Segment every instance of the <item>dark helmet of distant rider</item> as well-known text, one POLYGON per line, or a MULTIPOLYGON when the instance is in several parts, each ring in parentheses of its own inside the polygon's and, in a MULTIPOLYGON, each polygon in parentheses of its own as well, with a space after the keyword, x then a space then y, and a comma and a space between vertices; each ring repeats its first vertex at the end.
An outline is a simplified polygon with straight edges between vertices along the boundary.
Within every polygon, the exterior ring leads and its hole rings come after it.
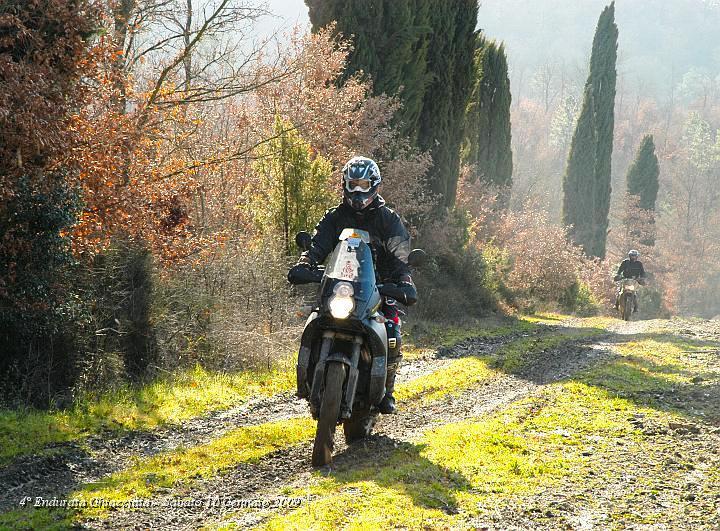
POLYGON ((376 162, 369 158, 360 156, 355 156, 346 163, 342 170, 342 180, 344 201, 354 210, 359 212, 370 206, 378 195, 379 186, 382 180, 380 171, 376 162))

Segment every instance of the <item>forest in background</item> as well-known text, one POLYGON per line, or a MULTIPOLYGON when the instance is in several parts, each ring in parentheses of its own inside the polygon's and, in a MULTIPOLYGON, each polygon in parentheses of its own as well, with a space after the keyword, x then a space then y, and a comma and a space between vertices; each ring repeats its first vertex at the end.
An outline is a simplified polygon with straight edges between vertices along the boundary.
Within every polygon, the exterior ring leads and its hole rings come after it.
MULTIPOLYGON (((608 308, 613 293, 612 268, 629 247, 641 246, 653 278, 642 303, 647 315, 678 313, 713 316, 720 284, 717 213, 720 142, 717 133, 717 78, 684 74, 668 101, 633 90, 618 67, 617 93, 611 103, 612 196, 607 245, 590 257, 560 223, 564 176, 586 88, 594 83, 588 69, 593 31, 603 6, 582 15, 588 31, 577 69, 550 61, 517 79, 512 49, 501 32, 477 32, 484 20, 471 0, 432 10, 432 2, 416 0, 370 4, 307 0, 313 32, 298 28, 281 39, 257 40, 253 27, 270 14, 262 2, 239 0, 36 1, 3 3, 0 12, 0 122, 3 128, 0 207, 1 263, 0 331, 6 355, 0 363, 0 386, 5 404, 68 405, 78 396, 196 365, 223 371, 271 366, 294 349, 300 320, 295 313, 304 294, 289 288, 284 277, 297 252, 292 241, 295 230, 311 229, 324 211, 340 200, 338 169, 354 153, 376 157, 383 171, 383 196, 406 217, 417 241, 433 258, 417 277, 422 299, 412 318, 439 321, 546 307, 591 314, 608 308), (658 200, 643 207, 626 192, 625 176, 632 161, 652 178, 652 158, 635 155, 645 135, 653 135, 660 167, 658 200)), ((626 30, 618 20, 620 44, 626 30)))
MULTIPOLYGON (((700 0, 616 2, 616 20, 619 28, 614 140, 612 156, 612 206, 610 214, 609 256, 617 264, 630 247, 639 246, 624 234, 626 175, 645 134, 653 134, 660 165, 660 184, 657 202, 657 248, 643 259, 648 269, 659 274, 667 308, 673 313, 713 317, 720 312, 720 257, 718 219, 720 172, 720 42, 715 29, 720 23, 720 6, 715 2, 700 0)), ((580 109, 594 22, 605 1, 569 2, 550 0, 534 2, 488 0, 481 3, 479 25, 489 36, 504 41, 508 53, 509 73, 513 97, 512 112, 514 166, 512 208, 522 210, 526 204, 538 204, 556 221, 561 219, 562 181, 575 123, 580 109)))

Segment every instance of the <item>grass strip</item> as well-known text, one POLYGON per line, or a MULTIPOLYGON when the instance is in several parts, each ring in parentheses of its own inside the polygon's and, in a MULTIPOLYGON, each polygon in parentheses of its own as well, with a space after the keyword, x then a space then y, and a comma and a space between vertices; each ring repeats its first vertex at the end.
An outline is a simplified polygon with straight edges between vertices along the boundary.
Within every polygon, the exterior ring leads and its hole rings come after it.
MULTIPOLYGON (((288 357, 288 361, 271 370, 260 371, 252 370, 233 373, 208 372, 199 366, 155 381, 139 388, 125 387, 111 392, 81 397, 72 408, 52 411, 22 410, 0 410, 0 466, 18 457, 40 452, 49 445, 82 439, 93 434, 109 431, 147 430, 166 425, 170 425, 211 412, 241 404, 252 396, 267 396, 293 389, 295 385, 294 357, 288 357)), ((421 340, 409 344, 405 351, 407 360, 429 351, 426 345, 451 346, 471 337, 498 337, 524 331, 533 331, 539 326, 521 318, 513 321, 483 320, 471 325, 446 327, 434 324, 419 324, 421 340)))
POLYGON ((145 430, 165 425, 173 424, 214 411, 240 404, 252 397, 259 396, 269 396, 295 387, 294 373, 289 366, 266 371, 246 371, 235 373, 220 373, 207 371, 198 366, 192 370, 159 380, 139 388, 126 388, 96 396, 85 396, 71 409, 55 411, 34 411, 0 410, 0 466, 16 457, 39 452, 47 445, 76 440, 105 431, 145 430))
POLYGON ((275 451, 309 439, 315 434, 315 422, 309 418, 292 419, 239 428, 206 444, 167 452, 145 459, 138 459, 126 469, 110 475, 95 483, 88 484, 68 496, 74 507, 57 509, 27 507, 23 510, 16 510, 0 515, 0 528, 50 528, 65 529, 86 518, 101 518, 114 508, 132 507, 133 501, 150 498, 160 490, 190 483, 196 479, 213 477, 240 464, 253 462, 275 451))
POLYGON ((271 518, 262 528, 271 530, 302 529, 329 529, 399 528, 418 529, 463 527, 462 523, 483 510, 489 510, 510 500, 525 497, 551 488, 567 477, 584 475, 582 450, 589 437, 610 439, 631 436, 634 428, 625 420, 631 404, 624 400, 610 397, 607 393, 579 383, 568 382, 547 387, 537 396, 514 403, 499 412, 472 421, 448 424, 429 432, 417 443, 404 443, 388 460, 373 467, 340 472, 331 478, 318 478, 314 487, 290 495, 303 496, 310 494, 319 498, 302 507, 271 518))

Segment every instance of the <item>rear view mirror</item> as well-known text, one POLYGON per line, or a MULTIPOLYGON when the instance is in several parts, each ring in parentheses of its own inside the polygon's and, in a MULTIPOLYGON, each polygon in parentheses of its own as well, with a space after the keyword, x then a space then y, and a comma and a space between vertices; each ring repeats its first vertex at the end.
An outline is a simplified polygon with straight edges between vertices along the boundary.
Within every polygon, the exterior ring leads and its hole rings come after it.
POLYGON ((298 247, 299 248, 305 251, 309 250, 311 246, 311 242, 312 240, 311 235, 305 231, 301 231, 297 233, 295 238, 295 242, 298 247))
POLYGON ((410 266, 417 267, 421 266, 425 261, 428 255, 421 249, 415 249, 410 252, 408 259, 408 263, 410 266))

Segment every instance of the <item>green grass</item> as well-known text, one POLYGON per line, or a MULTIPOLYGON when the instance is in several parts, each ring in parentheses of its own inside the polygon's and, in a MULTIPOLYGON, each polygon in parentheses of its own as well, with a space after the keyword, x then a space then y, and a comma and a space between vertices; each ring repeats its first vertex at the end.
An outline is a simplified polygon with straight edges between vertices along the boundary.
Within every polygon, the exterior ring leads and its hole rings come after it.
POLYGON ((591 369, 582 375, 583 381, 606 390, 616 396, 629 398, 641 404, 665 411, 671 411, 688 417, 706 420, 720 420, 720 371, 713 350, 720 348, 720 342, 697 341, 682 339, 662 333, 650 333, 618 344, 615 349, 619 356, 610 362, 591 369))
MULTIPOLYGON (((418 442, 404 444, 386 460, 372 467, 343 471, 330 478, 318 478, 309 493, 318 499, 300 508, 271 518, 264 527, 271 530, 290 529, 318 529, 392 527, 415 529, 458 527, 461 521, 512 499, 517 500, 557 486, 567 477, 581 478, 586 472, 582 451, 591 439, 597 447, 596 436, 611 439, 632 436, 634 428, 627 420, 631 404, 624 400, 611 397, 605 392, 580 383, 568 382, 547 387, 538 396, 517 402, 500 412, 471 421, 449 424, 429 432, 418 442)), ((294 495, 305 495, 306 491, 298 491, 294 495)))
POLYGON ((461 325, 454 325, 431 323, 423 321, 411 323, 406 331, 403 350, 405 359, 413 359, 431 354, 439 347, 452 347, 465 340, 479 338, 496 338, 525 332, 526 333, 534 332, 540 329, 541 325, 524 317, 516 318, 502 318, 492 317, 468 322, 461 325))
POLYGON ((491 360, 491 367, 513 374, 520 373, 535 361, 545 352, 559 347, 565 343, 570 343, 597 337, 607 332, 602 328, 596 327, 594 328, 562 328, 551 334, 534 337, 523 338, 511 342, 494 353, 491 360))
MULTIPOLYGON (((680 455, 676 441, 668 434, 664 439, 652 432, 645 434, 636 419, 650 426, 665 426, 682 418, 678 415, 618 394, 618 389, 629 393, 656 392, 656 374, 647 374, 647 367, 634 368, 633 363, 653 363, 660 375, 677 369, 672 362, 684 368, 688 366, 676 357, 686 346, 663 344, 648 340, 620 345, 631 360, 610 360, 599 367, 582 372, 572 380, 543 387, 537 395, 518 401, 499 411, 468 422, 451 423, 428 432, 418 442, 402 444, 390 457, 372 466, 339 472, 331 478, 317 477, 308 490, 294 492, 296 496, 309 494, 316 499, 303 507, 272 516, 263 527, 270 530, 387 527, 423 529, 472 527, 473 516, 491 515, 505 507, 531 510, 567 493, 570 487, 576 492, 599 491, 628 474, 638 477, 638 490, 609 489, 610 502, 603 508, 617 528, 629 524, 661 524, 671 511, 689 511, 684 500, 670 498, 675 505, 671 510, 652 502, 639 505, 634 500, 665 493, 668 482, 681 482, 688 471, 704 465, 703 455, 680 455), (675 458, 681 462, 673 469, 666 468, 675 458)), ((703 494, 697 514, 707 515, 720 483, 720 472, 711 468, 697 488, 703 494)), ((530 518, 543 520, 542 514, 529 513, 530 518)), ((597 502, 588 499, 589 508, 597 502)))
MULTIPOLYGON (((41 452, 49 445, 76 440, 107 431, 146 430, 161 426, 173 424, 214 411, 240 404, 253 396, 267 396, 294 388, 293 358, 289 356, 287 361, 272 370, 231 373, 208 372, 199 367, 164 378, 138 388, 126 387, 99 395, 81 397, 72 408, 52 411, 22 410, 0 410, 0 466, 19 456, 41 452)), ((462 326, 445 326, 423 323, 414 325, 409 344, 404 350, 407 358, 411 359, 432 351, 439 346, 451 346, 471 337, 498 337, 515 333, 535 331, 541 326, 524 317, 514 320, 493 318, 481 320, 462 326)))
MULTIPOLYGON (((235 430, 205 445, 167 452, 149 459, 137 460, 126 469, 110 476, 95 484, 87 485, 71 495, 72 499, 88 502, 93 499, 102 499, 109 503, 120 505, 130 500, 152 497, 160 489, 172 488, 182 484, 189 484, 197 477, 212 477, 237 464, 254 460, 272 451, 312 438, 316 426, 310 418, 299 418, 235 430)), ((454 360, 446 368, 399 387, 397 396, 406 407, 438 401, 448 394, 455 394, 474 387, 486 380, 498 376, 498 371, 490 367, 491 357, 470 357, 454 360)), ((5 522, 13 522, 19 526, 34 527, 30 522, 45 523, 40 527, 70 525, 74 521, 92 517, 102 517, 108 508, 85 507, 71 511, 41 509, 14 511, 3 516, 5 522)), ((183 396, 193 397, 198 390, 209 399, 202 401, 203 407, 224 402, 211 402, 210 398, 218 400, 219 391, 216 386, 229 384, 197 369, 191 379, 178 386, 177 381, 173 393, 176 398, 183 396)), ((524 348, 530 357, 535 350, 542 350, 576 338, 576 334, 571 332, 557 338, 550 336, 537 340, 523 338, 512 341, 501 350, 507 354, 512 353, 514 360, 524 348)), ((159 389, 153 393, 158 399, 147 402, 166 419, 177 419, 179 414, 192 415, 182 409, 182 404, 166 404, 167 389, 159 389)), ((244 390, 254 385, 253 393, 279 387, 278 380, 285 382, 283 373, 267 374, 267 379, 245 384, 244 390)), ((506 332, 496 328, 489 332, 500 335, 506 332)), ((117 401, 108 399, 108 403, 117 405, 117 401)), ((239 395, 231 394, 233 400, 237 400, 239 395)), ((236 379, 233 383, 243 383, 236 379)))
MULTIPOLYGON (((252 462, 276 450, 287 447, 313 437, 315 430, 315 422, 309 418, 294 418, 292 419, 239 428, 208 443, 189 448, 166 452, 148 459, 138 460, 127 469, 111 475, 96 483, 87 485, 72 495, 74 499, 90 501, 94 498, 100 498, 118 503, 151 497, 160 489, 168 488, 200 478, 212 477, 221 474, 226 470, 241 463, 252 462)), ((90 508, 80 511, 80 517, 102 516, 107 510, 90 508)))
POLYGON ((448 367, 399 385, 395 396, 402 408, 408 402, 415 402, 419 404, 427 404, 441 399, 447 395, 457 394, 497 376, 496 372, 489 368, 487 360, 474 357, 467 357, 452 362, 448 367))
POLYGON ((535 361, 538 356, 549 350, 555 349, 564 344, 594 337, 605 333, 604 329, 578 329, 568 328, 556 330, 554 334, 547 333, 531 337, 523 337, 512 340, 490 355, 482 355, 464 357, 451 362, 446 367, 403 384, 398 385, 396 396, 400 403, 409 402, 422 405, 437 401, 448 395, 456 395, 499 376, 500 372, 511 373, 519 373, 535 361))
MULTIPOLYGON (((591 483, 598 489, 625 473, 627 466, 641 467, 634 471, 647 492, 662 492, 664 481, 681 481, 683 472, 655 469, 677 450, 675 444, 660 441, 656 435, 645 435, 632 419, 641 418, 652 426, 682 420, 681 413, 658 406, 654 395, 692 389, 697 377, 718 377, 700 358, 709 345, 650 333, 617 344, 618 357, 575 375, 573 379, 543 387, 537 394, 477 419, 447 424, 424 434, 421 439, 404 443, 374 465, 337 472, 331 477, 314 476, 309 487, 298 490, 289 487, 282 493, 289 496, 312 495, 313 500, 298 509, 276 513, 264 524, 267 529, 356 529, 396 527, 414 529, 471 527, 472 517, 491 514, 502 507, 530 507, 541 493, 560 494, 569 486, 580 490, 591 483)), ((252 462, 273 451, 312 439, 316 424, 306 417, 240 428, 206 444, 134 461, 128 468, 72 493, 74 500, 102 499, 118 504, 134 499, 151 497, 165 489, 190 486, 196 478, 219 476, 241 463, 252 462)), ((576 324, 581 328, 547 329, 549 333, 515 338, 491 355, 463 357, 448 363, 444 368, 397 387, 401 407, 421 407, 480 385, 504 372, 518 374, 556 348, 606 333, 604 319, 587 319, 576 324)), ((104 517, 105 509, 86 508, 72 511, 40 509, 12 511, 0 516, 0 528, 66 528, 87 517, 104 517)), ((644 509, 634 514, 632 500, 618 499, 609 516, 613 522, 662 523, 663 509, 644 509)), ((716 493, 720 479, 718 470, 709 472, 699 492, 716 493)), ((697 466, 692 457, 683 457, 682 466, 697 466)), ((271 377, 263 385, 276 385, 271 377)))
POLYGON ((419 346, 432 347, 449 347, 467 339, 479 337, 500 337, 515 333, 536 331, 539 327, 532 319, 523 316, 518 318, 501 318, 495 317, 475 320, 462 324, 446 324, 427 322, 423 321, 412 323, 408 331, 408 342, 419 346))
MULTIPOLYGON (((490 515, 502 507, 531 508, 565 494, 569 485, 580 493, 590 485, 598 491, 630 473, 638 477, 639 490, 610 489, 611 503, 603 508, 616 527, 630 524, 661 524, 671 511, 690 511, 688 503, 677 498, 671 510, 652 502, 639 506, 634 502, 653 492, 655 497, 665 493, 668 482, 681 482, 688 471, 704 465, 704 456, 681 454, 673 436, 659 437, 651 430, 647 435, 635 421, 640 418, 648 426, 665 426, 682 420, 681 413, 657 407, 653 398, 657 392, 677 391, 679 385, 690 385, 698 375, 716 375, 696 356, 708 347, 705 343, 680 341, 675 338, 653 336, 621 343, 618 347, 621 357, 582 372, 569 381, 546 386, 536 395, 473 421, 448 424, 429 432, 416 443, 404 443, 387 459, 367 468, 341 471, 331 478, 316 477, 310 488, 287 495, 312 495, 315 500, 300 508, 272 516, 263 527, 274 530, 284 529, 389 528, 426 529, 472 527, 473 516, 490 515), (676 469, 668 470, 666 463, 681 460, 676 469)), ((509 372, 519 371, 534 355, 565 342, 605 333, 602 320, 583 320, 584 328, 555 336, 520 339, 505 346, 494 360, 466 358, 444 370, 412 383, 399 393, 407 398, 437 397, 462 387, 453 377, 481 380, 492 375, 493 360, 496 368, 509 372)), ((692 505, 694 512, 707 518, 720 483, 720 469, 710 469, 698 488, 705 495, 692 505)), ((588 507, 597 503, 588 499, 588 507)))
POLYGON ((289 363, 270 371, 249 371, 234 373, 218 373, 206 371, 200 367, 160 380, 139 388, 126 388, 94 397, 88 396, 83 398, 71 409, 55 411, 28 411, 0 410, 0 465, 16 457, 41 451, 47 444, 76 440, 104 431, 143 430, 169 424, 174 424, 216 410, 224 409, 241 403, 254 396, 266 396, 295 388, 294 374, 289 363))
POLYGON ((64 509, 54 509, 27 507, 0 515, 0 528, 12 528, 29 529, 44 528, 67 529, 83 519, 104 517, 110 510, 109 506, 119 507, 154 496, 158 491, 190 483, 200 478, 214 477, 239 464, 253 462, 272 452, 311 438, 315 431, 315 422, 308 418, 293 419, 239 428, 206 444, 162 453, 148 459, 138 459, 126 469, 110 475, 95 483, 88 484, 67 496, 76 507, 64 509), (103 505, 98 507, 97 500, 102 500, 103 505))

